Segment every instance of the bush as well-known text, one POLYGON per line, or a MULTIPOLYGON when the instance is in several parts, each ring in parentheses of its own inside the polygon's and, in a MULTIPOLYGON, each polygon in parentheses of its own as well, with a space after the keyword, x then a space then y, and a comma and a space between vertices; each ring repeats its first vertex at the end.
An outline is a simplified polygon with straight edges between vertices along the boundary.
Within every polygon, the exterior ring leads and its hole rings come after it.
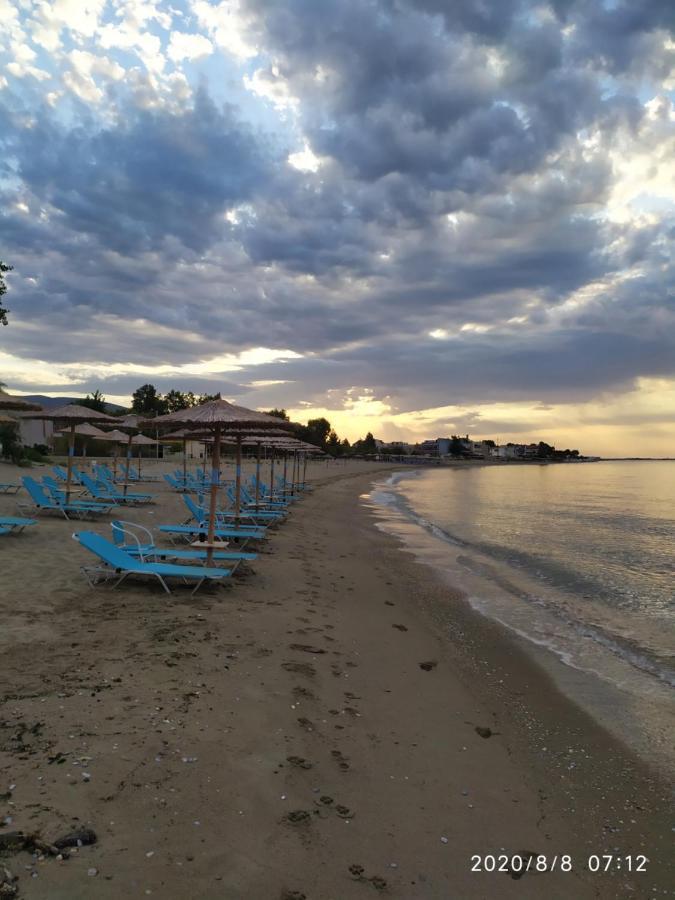
POLYGON ((46 455, 36 448, 40 445, 34 445, 34 447, 23 447, 22 458, 31 462, 42 462, 46 460, 46 455))

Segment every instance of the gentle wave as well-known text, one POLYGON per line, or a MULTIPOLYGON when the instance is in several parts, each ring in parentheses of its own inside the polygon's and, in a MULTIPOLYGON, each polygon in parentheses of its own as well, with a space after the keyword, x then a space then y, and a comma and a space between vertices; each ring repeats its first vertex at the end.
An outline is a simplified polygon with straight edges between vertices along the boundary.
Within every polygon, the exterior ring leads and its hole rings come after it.
MULTIPOLYGON (((424 511, 415 508, 416 489, 425 482, 426 472, 400 472, 375 487, 369 498, 375 505, 394 512, 455 551, 463 550, 463 559, 455 558, 465 568, 471 569, 473 559, 474 574, 485 574, 485 560, 507 566, 516 578, 522 574, 541 583, 543 590, 516 589, 502 577, 500 586, 514 601, 513 609, 496 608, 489 598, 469 597, 473 606, 484 614, 491 615, 536 644, 546 646, 568 665, 593 670, 600 666, 599 674, 606 676, 599 661, 575 648, 575 641, 581 638, 592 642, 623 662, 671 687, 675 686, 675 672, 672 645, 646 646, 638 634, 622 633, 618 615, 629 610, 642 620, 664 613, 668 606, 667 597, 653 597, 650 610, 644 610, 644 598, 638 590, 632 592, 623 582, 634 585, 641 571, 630 558, 604 561, 604 583, 598 583, 597 572, 571 571, 569 565, 513 545, 501 546, 489 540, 470 540, 448 528, 447 517, 442 508, 443 492, 437 490, 427 497, 424 511), (524 621, 522 603, 556 621, 555 634, 542 637, 547 628, 546 621, 524 621), (430 516, 435 502, 440 515, 430 516), (594 616, 606 618, 604 622, 592 621, 594 616), (622 582, 619 590, 613 588, 615 582, 622 582)), ((672 536, 673 523, 663 519, 633 514, 626 517, 632 528, 638 521, 647 522, 652 530, 667 539, 672 536)), ((607 542, 617 541, 626 524, 614 512, 594 510, 594 518, 613 527, 607 542)), ((658 575, 671 573, 674 565, 661 558, 659 564, 652 567, 658 575)), ((559 519, 575 522, 574 510, 554 510, 559 519)), ((586 516, 589 499, 584 497, 576 516, 586 516)), ((442 483, 442 473, 433 472, 435 487, 442 483)), ((495 583, 500 580, 493 571, 487 573, 495 583)), ((452 478, 468 474, 454 471, 452 478)), ((655 619, 658 634, 660 621, 655 619)))

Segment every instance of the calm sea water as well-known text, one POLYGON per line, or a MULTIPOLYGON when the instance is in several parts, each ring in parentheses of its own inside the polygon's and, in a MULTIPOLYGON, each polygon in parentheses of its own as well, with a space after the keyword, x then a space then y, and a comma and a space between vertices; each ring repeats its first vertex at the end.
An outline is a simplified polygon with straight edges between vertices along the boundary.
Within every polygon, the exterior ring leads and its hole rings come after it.
POLYGON ((594 672, 637 695, 653 695, 675 684, 675 461, 610 461, 588 464, 439 468, 400 473, 377 487, 370 497, 394 531, 422 557, 427 556, 435 564, 447 563, 475 606, 540 645, 546 645, 571 665, 594 672))

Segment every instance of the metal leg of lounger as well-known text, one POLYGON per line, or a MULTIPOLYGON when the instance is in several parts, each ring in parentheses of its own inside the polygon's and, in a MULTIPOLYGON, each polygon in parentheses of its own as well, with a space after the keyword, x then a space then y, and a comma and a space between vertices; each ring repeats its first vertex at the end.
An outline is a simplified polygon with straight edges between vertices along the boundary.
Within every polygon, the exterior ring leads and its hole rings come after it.
POLYGON ((202 577, 197 583, 190 595, 192 597, 203 583, 206 579, 202 577))
POLYGON ((153 573, 157 578, 161 584, 164 589, 166 593, 171 594, 171 592, 165 581, 162 577, 162 576, 157 573, 153 573))
POLYGON ((113 588, 114 589, 118 587, 126 578, 130 573, 127 571, 128 572, 123 572, 116 582, 114 583, 113 588))

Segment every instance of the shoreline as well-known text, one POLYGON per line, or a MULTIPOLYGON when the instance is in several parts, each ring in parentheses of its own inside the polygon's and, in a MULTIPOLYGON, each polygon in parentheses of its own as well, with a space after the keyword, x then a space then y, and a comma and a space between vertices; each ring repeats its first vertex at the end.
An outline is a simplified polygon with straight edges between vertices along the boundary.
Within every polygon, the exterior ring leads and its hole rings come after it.
MULTIPOLYGON (((41 518, 38 534, 11 541, 12 557, 3 559, 3 576, 14 591, 0 606, 15 641, 0 655, 0 782, 15 785, 0 814, 12 816, 11 828, 33 829, 51 838, 77 823, 95 828, 100 840, 63 866, 51 860, 31 864, 38 877, 31 879, 25 854, 3 861, 20 876, 20 897, 68 900, 145 896, 277 900, 349 900, 373 895, 386 881, 386 895, 408 900, 452 897, 600 898, 661 896, 669 886, 665 786, 562 694, 505 630, 475 613, 429 570, 402 553, 396 539, 379 531, 360 497, 381 474, 399 467, 350 465, 336 471, 316 466, 311 476, 317 487, 272 536, 257 562, 226 591, 175 594, 168 600, 147 586, 130 582, 121 590, 89 590, 76 572, 84 553, 70 538, 70 524, 41 518), (471 854, 509 853, 572 854, 576 862, 571 873, 471 873, 471 854), (584 866, 587 855, 616 849, 650 855, 648 874, 590 874, 584 866), (59 552, 60 568, 46 581, 51 555, 59 552), (452 612, 452 632, 438 616, 440 607, 452 612), (485 740, 475 727, 492 731, 485 740)), ((165 491, 156 510, 137 511, 142 522, 175 521, 181 503, 165 491)))
POLYGON ((502 627, 553 680, 559 691, 634 752, 649 766, 666 778, 675 764, 675 751, 670 737, 674 726, 672 684, 669 671, 662 672, 648 657, 635 659, 630 656, 640 652, 625 638, 613 638, 630 655, 616 654, 602 642, 591 641, 582 653, 570 645, 570 634, 555 632, 555 618, 534 626, 527 621, 527 605, 521 601, 541 589, 527 572, 514 570, 506 563, 449 537, 412 508, 405 494, 398 494, 398 483, 414 476, 415 472, 397 470, 395 479, 376 482, 367 503, 372 507, 378 527, 397 541, 402 551, 430 570, 462 598, 464 603, 479 616, 502 627))

